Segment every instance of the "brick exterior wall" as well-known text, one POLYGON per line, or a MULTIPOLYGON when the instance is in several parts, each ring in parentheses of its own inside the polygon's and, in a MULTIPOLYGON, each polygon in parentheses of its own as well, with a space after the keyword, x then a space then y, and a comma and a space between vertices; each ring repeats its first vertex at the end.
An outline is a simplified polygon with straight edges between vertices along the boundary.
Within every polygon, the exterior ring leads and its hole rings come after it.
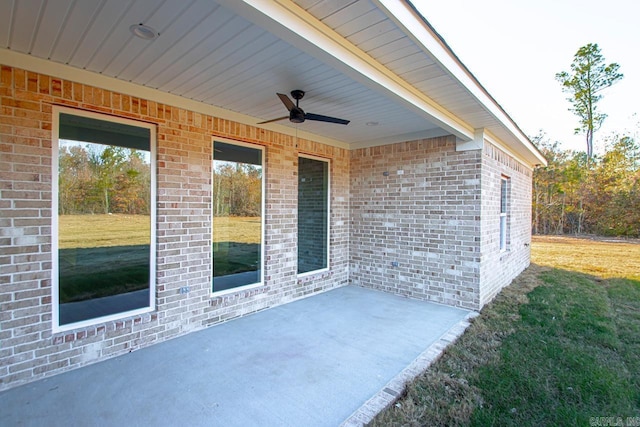
POLYGON ((411 297, 472 309, 479 309, 480 213, 480 151, 455 152, 455 138, 451 136, 355 150, 351 151, 351 249, 350 253, 351 283, 411 297))
POLYGON ((225 120, 216 117, 3 65, 0 71, 0 390, 150 345, 253 312, 344 285, 353 284, 471 309, 479 309, 529 263, 531 172, 495 146, 486 145, 484 150, 456 152, 455 137, 443 137, 350 151, 225 120), (60 333, 52 333, 52 196, 52 108, 55 104, 153 123, 157 125, 157 244, 156 311, 60 333), (265 146, 265 199, 264 284, 259 287, 211 296, 211 195, 212 141, 217 138, 265 146), (298 164, 300 154, 330 159, 330 269, 314 274, 297 276, 298 164), (511 190, 509 251, 500 253, 498 243, 499 180, 501 175, 509 176, 511 190), (191 289, 186 295, 178 291, 185 285, 191 289))
POLYGON ((130 351, 211 325, 348 283, 348 225, 349 160, 347 150, 291 137, 166 105, 2 65, 0 73, 0 390, 130 351), (52 147, 52 108, 54 104, 109 114, 157 124, 157 243, 156 312, 61 333, 52 334, 51 246, 52 238, 52 147), (215 136, 266 146, 265 282, 260 288, 211 297, 211 187, 212 143, 215 136), (297 165, 299 152, 331 159, 332 194, 330 271, 297 278, 297 165), (189 294, 179 294, 180 286, 190 286, 189 294))
POLYGON ((532 171, 506 152, 485 141, 482 158, 482 205, 480 281, 481 281, 480 306, 484 305, 494 298, 501 289, 506 286, 530 264, 532 179, 532 171), (508 178, 507 225, 507 248, 501 253, 499 240, 500 184, 502 176, 508 178))
POLYGON ((351 267, 350 281, 355 284, 411 297, 477 310, 481 308, 528 266, 530 258, 532 171, 513 157, 489 143, 485 143, 484 149, 456 152, 455 137, 444 137, 351 151, 351 267), (509 179, 507 250, 501 253, 499 243, 500 181, 503 176, 509 179))

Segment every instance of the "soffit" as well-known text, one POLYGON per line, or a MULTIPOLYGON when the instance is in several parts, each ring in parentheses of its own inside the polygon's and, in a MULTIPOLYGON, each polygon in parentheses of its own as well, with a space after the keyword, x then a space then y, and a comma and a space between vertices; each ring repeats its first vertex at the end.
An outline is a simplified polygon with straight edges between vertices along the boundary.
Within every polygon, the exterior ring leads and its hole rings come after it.
MULTIPOLYGON (((296 4, 348 40, 411 85, 427 95, 439 105, 454 114, 471 127, 475 129, 485 129, 492 142, 507 146, 535 164, 545 162, 536 148, 531 146, 527 138, 490 95, 480 85, 466 68, 460 64, 462 74, 467 74, 475 88, 475 93, 462 83, 436 58, 429 52, 426 46, 405 28, 398 24, 399 19, 385 10, 385 1, 379 0, 370 1, 350 0, 341 1, 327 0, 295 0, 296 4), (477 96, 478 91, 483 97, 484 104, 477 96), (532 147, 536 154, 531 153, 532 147), (496 117, 496 111, 500 117, 496 117)), ((450 51, 455 61, 459 62, 450 51)))
MULTIPOLYGON (((307 94, 300 104, 306 111, 352 120, 348 126, 307 121, 296 127, 307 135, 338 141, 352 147, 371 145, 417 137, 450 133, 451 129, 396 93, 375 83, 321 54, 282 24, 277 30, 261 16, 256 20, 251 6, 237 0, 194 0, 181 2, 156 0, 73 0, 67 1, 16 0, 0 4, 0 47, 202 103, 240 114, 245 122, 255 124, 260 121, 284 116, 287 112, 275 94, 302 88, 307 94), (156 28, 160 35, 149 42, 133 36, 128 27, 140 23, 156 28), (376 121, 379 126, 366 126, 376 121)), ((496 136, 510 137, 490 113, 433 58, 389 17, 376 1, 297 0, 298 7, 339 35, 399 81, 435 103, 439 109, 459 122, 466 135, 474 128, 487 128, 496 136)), ((289 132, 297 126, 286 120, 265 127, 289 132)), ((282 4, 289 8, 296 7, 292 2, 282 0, 282 4)))

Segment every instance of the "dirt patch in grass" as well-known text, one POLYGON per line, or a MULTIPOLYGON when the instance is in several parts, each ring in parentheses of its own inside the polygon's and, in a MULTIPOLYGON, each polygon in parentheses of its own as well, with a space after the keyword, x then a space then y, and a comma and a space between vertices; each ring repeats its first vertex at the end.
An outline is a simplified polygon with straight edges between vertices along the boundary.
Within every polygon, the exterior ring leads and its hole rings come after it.
POLYGON ((407 386, 405 396, 371 422, 373 426, 540 425, 588 425, 592 417, 619 417, 623 420, 640 414, 640 281, 628 277, 639 273, 635 267, 640 260, 639 245, 582 239, 535 238, 532 247, 533 258, 542 265, 533 265, 522 274, 491 303, 486 306, 461 338, 447 349, 431 368, 407 386))

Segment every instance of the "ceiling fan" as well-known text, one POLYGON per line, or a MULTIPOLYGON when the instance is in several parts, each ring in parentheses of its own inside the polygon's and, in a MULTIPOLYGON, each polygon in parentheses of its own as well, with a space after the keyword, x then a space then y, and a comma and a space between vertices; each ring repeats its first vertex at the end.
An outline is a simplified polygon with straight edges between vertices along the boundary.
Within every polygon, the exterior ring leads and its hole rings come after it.
POLYGON ((257 124, 264 124, 287 119, 294 123, 302 123, 306 120, 318 121, 346 125, 351 121, 343 119, 322 115, 310 113, 305 113, 299 106, 299 100, 303 98, 305 94, 305 92, 301 90, 292 90, 291 95, 296 101, 295 105, 287 95, 279 93, 277 95, 289 111, 289 115, 261 122, 257 124))

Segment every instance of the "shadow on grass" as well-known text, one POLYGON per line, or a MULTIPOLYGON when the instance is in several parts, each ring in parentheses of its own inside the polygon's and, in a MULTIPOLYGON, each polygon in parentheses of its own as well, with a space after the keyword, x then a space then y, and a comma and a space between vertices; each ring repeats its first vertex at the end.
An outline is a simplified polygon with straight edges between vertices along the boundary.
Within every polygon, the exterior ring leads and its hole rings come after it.
POLYGON ((259 269, 261 250, 260 244, 233 242, 218 242, 213 244, 213 251, 214 277, 225 276, 240 273, 255 271, 259 269))
POLYGON ((60 274, 59 281, 59 295, 60 303, 76 302, 116 295, 149 288, 149 262, 150 258, 149 245, 133 245, 108 247, 59 249, 60 274))
MULTIPOLYGON (((60 303, 71 303, 112 296, 148 289, 149 285, 149 245, 120 246, 89 248, 72 248, 59 250, 60 277, 59 296, 60 303)), ((215 277, 227 276, 247 272, 254 272, 259 269, 261 253, 259 244, 232 242, 222 242, 213 244, 214 254, 213 260, 215 277)))
POLYGON ((640 409, 640 281, 624 279, 601 279, 584 274, 532 265, 483 310, 459 340, 447 349, 441 358, 426 372, 407 388, 406 395, 393 406, 378 416, 372 425, 519 425, 588 425, 593 417, 619 417, 638 416, 640 409))

